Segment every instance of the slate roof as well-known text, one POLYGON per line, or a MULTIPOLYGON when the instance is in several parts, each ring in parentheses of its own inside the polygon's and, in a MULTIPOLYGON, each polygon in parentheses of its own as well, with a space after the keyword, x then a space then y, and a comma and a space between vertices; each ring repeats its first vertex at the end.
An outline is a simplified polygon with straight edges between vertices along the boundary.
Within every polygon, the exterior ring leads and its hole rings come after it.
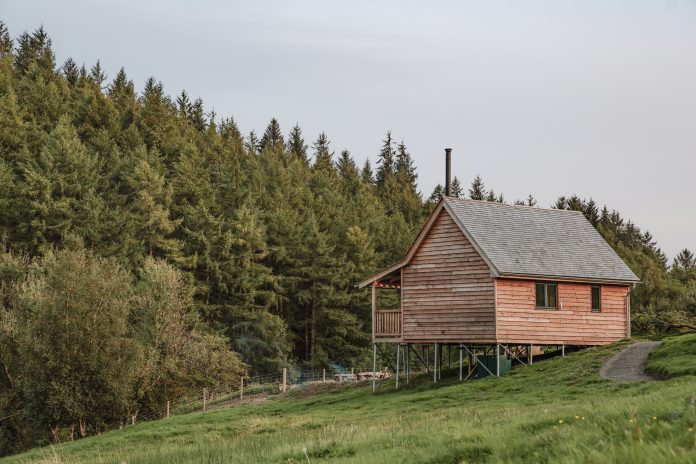
POLYGON ((639 282, 638 278, 580 212, 509 205, 480 201, 449 198, 444 199, 445 208, 454 218, 497 275, 517 275, 602 281, 639 282))

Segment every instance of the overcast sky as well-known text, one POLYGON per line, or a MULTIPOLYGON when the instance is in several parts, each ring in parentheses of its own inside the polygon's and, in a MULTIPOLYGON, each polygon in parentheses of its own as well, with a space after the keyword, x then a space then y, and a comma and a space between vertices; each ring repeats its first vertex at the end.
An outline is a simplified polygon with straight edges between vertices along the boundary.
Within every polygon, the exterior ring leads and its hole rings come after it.
POLYGON ((421 191, 427 196, 444 176, 444 146, 453 147, 453 172, 468 185, 476 174, 509 201, 532 194, 546 207, 560 195, 578 194, 608 205, 653 234, 670 258, 685 246, 696 252, 696 1, 475 1, 387 2, 270 1, 242 2, 204 1, 57 1, 0 0, 0 15, 14 36, 43 24, 51 36, 59 64, 70 56, 90 67, 98 58, 111 78, 122 65, 140 90, 149 75, 161 80, 172 96, 184 89, 223 116, 234 116, 242 130, 262 132, 271 117, 278 118, 285 133, 298 121, 309 144, 322 129, 327 132, 336 153, 348 148, 360 164, 368 157, 374 161, 387 129, 399 140, 404 139, 416 163, 421 191))

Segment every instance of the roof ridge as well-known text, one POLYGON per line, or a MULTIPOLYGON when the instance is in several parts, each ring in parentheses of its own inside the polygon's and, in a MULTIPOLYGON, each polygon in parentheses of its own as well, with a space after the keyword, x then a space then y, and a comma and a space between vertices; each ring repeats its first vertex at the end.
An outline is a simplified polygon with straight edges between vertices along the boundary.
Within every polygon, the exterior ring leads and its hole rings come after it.
POLYGON ((584 214, 580 211, 556 208, 538 207, 536 206, 520 205, 501 203, 496 201, 480 200, 463 198, 449 197, 443 197, 445 201, 449 201, 471 203, 479 203, 488 205, 493 206, 513 208, 524 208, 534 210, 547 211, 551 211, 567 213, 575 213, 584 214))

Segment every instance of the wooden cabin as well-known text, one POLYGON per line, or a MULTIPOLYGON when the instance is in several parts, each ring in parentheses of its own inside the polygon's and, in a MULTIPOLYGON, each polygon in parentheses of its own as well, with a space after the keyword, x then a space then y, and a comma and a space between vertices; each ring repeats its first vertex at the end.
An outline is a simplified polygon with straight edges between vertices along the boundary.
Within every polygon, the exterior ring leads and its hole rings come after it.
POLYGON ((548 345, 598 345, 607 344, 630 336, 630 290, 640 280, 580 212, 511 205, 446 197, 439 202, 402 260, 359 283, 360 287, 372 287, 372 334, 374 343, 462 345, 488 345, 497 347, 504 345, 548 345), (385 310, 375 307, 379 289, 393 289, 400 292, 400 308, 385 310))

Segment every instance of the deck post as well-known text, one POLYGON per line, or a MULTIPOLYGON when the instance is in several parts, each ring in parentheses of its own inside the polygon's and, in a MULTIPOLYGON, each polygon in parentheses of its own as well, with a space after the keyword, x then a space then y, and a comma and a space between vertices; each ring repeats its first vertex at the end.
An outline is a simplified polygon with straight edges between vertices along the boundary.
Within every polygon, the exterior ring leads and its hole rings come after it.
POLYGON ((463 356, 462 347, 460 343, 459 350, 459 381, 461 382, 463 378, 463 356))
POLYGON ((433 373, 433 383, 437 383, 438 378, 437 375, 438 355, 438 345, 436 342, 434 345, 434 352, 433 373))
POLYGON ((408 375, 411 371, 411 363, 409 350, 410 351, 412 346, 407 343, 406 346, 406 351, 404 351, 404 367, 406 370, 406 385, 408 385, 408 375))
POLYGON ((441 380, 442 360, 444 352, 444 346, 440 344, 439 348, 438 359, 438 381, 441 380))
POLYGON ((565 344, 561 345, 561 356, 564 357, 565 357, 565 344))
POLYGON ((400 350, 400 343, 397 343, 397 347, 396 366, 396 374, 395 387, 397 391, 399 386, 400 358, 401 353, 400 350))
POLYGON ((372 386, 373 394, 376 390, 376 356, 377 350, 376 343, 373 343, 373 360, 372 381, 372 386))
POLYGON ((531 365, 533 364, 533 345, 531 344, 527 346, 528 352, 528 364, 531 365))
POLYGON ((373 282, 371 288, 372 286, 371 292, 372 290, 371 296, 372 318, 372 337, 373 343, 375 339, 376 319, 375 321, 376 311, 376 294, 377 288, 375 282, 373 282))
POLYGON ((495 351, 496 361, 496 376, 499 377, 500 375, 500 358, 499 360, 500 354, 500 344, 496 343, 495 351))

